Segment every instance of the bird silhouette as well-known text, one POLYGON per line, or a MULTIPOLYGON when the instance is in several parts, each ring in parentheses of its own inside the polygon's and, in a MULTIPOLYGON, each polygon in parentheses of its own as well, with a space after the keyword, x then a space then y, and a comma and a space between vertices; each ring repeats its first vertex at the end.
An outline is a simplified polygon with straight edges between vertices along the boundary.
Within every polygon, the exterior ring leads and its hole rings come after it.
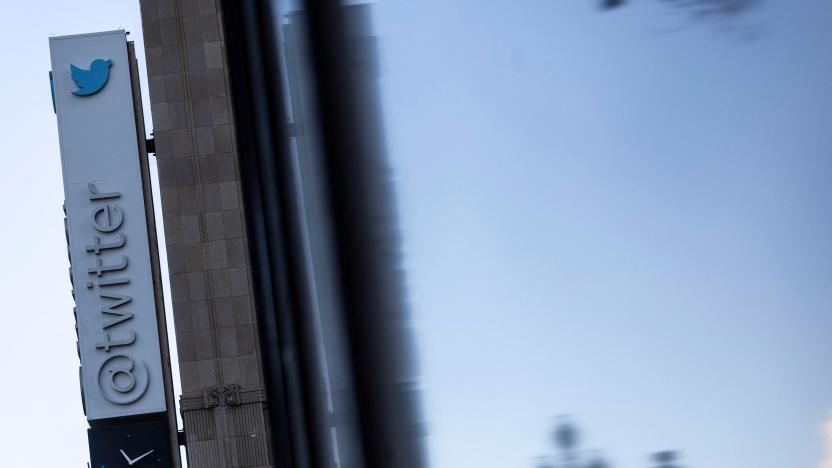
POLYGON ((72 78, 76 85, 79 89, 71 93, 78 96, 87 96, 92 95, 98 92, 103 88, 107 81, 109 76, 109 68, 112 64, 111 60, 107 59, 94 59, 90 65, 89 71, 70 64, 72 78))

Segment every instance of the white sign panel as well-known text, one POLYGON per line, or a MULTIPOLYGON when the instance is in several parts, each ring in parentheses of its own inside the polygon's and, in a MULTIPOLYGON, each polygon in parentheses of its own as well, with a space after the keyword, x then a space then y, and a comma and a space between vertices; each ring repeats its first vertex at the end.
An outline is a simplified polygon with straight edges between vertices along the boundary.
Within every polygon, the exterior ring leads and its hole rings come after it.
POLYGON ((59 130, 73 284, 76 303, 83 388, 88 419, 93 420, 166 411, 166 407, 148 240, 125 31, 50 38, 54 96, 59 130))

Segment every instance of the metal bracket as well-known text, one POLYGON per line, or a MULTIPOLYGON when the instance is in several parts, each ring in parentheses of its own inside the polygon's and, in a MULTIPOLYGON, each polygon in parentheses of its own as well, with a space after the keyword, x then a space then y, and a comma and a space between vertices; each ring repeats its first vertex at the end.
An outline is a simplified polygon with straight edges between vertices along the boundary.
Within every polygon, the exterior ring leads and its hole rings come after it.
POLYGON ((156 153, 155 143, 155 139, 151 137, 151 138, 145 140, 145 145, 146 151, 149 155, 151 153, 156 153))

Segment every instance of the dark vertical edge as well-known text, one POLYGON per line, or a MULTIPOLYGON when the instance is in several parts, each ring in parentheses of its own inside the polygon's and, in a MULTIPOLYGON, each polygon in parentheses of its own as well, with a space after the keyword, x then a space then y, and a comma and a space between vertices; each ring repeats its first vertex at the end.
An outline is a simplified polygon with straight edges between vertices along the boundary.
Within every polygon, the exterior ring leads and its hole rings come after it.
POLYGON ((416 382, 413 336, 405 302, 394 194, 383 142, 374 40, 370 35, 369 5, 345 5, 339 0, 306 0, 308 34, 322 139, 325 169, 337 254, 338 271, 352 363, 365 463, 369 468, 421 468, 427 466, 416 382))
POLYGON ((169 349, 163 289, 154 205, 152 194, 152 180, 150 172, 146 143, 146 137, 138 68, 134 45, 133 41, 127 41, 127 46, 132 88, 133 104, 135 116, 145 211, 148 230, 148 242, 155 299, 156 315, 166 401, 166 418, 168 422, 173 468, 181 468, 181 463, 178 439, 178 428, 169 349))
POLYGON ((306 276, 301 257, 303 250, 299 236, 297 194, 288 143, 287 119, 283 99, 283 85, 273 13, 270 2, 250 0, 222 2, 224 27, 240 166, 245 215, 248 231, 258 328, 268 395, 273 447, 277 457, 276 466, 299 468, 330 466, 329 425, 322 398, 321 377, 318 372, 316 343, 312 338, 306 276))

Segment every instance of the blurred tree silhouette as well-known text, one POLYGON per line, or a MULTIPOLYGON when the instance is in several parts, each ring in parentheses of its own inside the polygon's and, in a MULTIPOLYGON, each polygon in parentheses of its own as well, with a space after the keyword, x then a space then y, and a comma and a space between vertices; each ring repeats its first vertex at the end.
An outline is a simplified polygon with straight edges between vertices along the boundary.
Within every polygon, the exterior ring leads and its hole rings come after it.
MULTIPOLYGON (((696 16, 730 16, 742 13, 760 4, 762 0, 657 0, 670 6, 677 8, 684 9, 696 16)), ((603 9, 613 9, 625 5, 628 0, 601 0, 601 5, 603 9)))
POLYGON ((682 468, 678 465, 674 463, 678 457, 677 452, 671 451, 663 451, 661 452, 657 452, 652 455, 653 462, 657 464, 653 468, 682 468))

